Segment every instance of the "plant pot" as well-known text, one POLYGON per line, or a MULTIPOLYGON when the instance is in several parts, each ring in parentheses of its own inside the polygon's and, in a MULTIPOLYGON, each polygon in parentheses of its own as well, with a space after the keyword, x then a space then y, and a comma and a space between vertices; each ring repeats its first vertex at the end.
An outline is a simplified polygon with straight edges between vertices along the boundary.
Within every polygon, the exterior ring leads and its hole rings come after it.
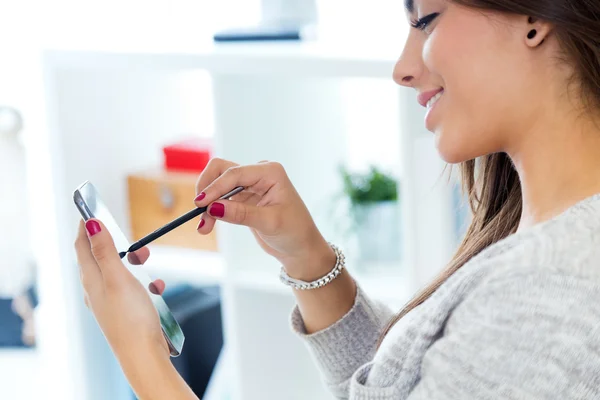
POLYGON ((400 211, 399 203, 395 201, 387 201, 383 202, 368 203, 356 206, 356 234, 358 242, 359 260, 363 263, 391 263, 400 261, 401 253, 401 239, 400 234, 401 230, 400 211))

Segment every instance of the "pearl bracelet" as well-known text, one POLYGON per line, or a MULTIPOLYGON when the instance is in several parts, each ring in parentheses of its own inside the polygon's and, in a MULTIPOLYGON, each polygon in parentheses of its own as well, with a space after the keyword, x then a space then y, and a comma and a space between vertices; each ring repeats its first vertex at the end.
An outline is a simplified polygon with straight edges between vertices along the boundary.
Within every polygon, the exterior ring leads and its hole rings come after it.
POLYGON ((298 290, 308 290, 322 287, 329 283, 340 274, 345 265, 345 256, 338 247, 330 243, 329 244, 334 251, 336 256, 336 262, 332 270, 325 276, 312 282, 307 282, 289 277, 284 268, 281 268, 280 279, 284 284, 292 287, 298 290))

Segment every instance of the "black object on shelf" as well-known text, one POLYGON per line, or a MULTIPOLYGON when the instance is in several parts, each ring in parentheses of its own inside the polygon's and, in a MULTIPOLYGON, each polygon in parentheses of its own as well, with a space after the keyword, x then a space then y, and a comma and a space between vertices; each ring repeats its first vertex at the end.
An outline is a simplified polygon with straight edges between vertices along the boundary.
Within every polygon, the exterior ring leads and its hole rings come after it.
POLYGON ((0 299, 0 347, 25 347, 25 346, 22 340, 22 334, 23 320, 12 310, 12 298, 5 299, 0 299))
POLYGON ((197 396, 201 399, 209 382, 223 345, 222 319, 221 313, 220 290, 218 286, 199 288, 188 286, 182 286, 164 294, 165 301, 171 310, 174 316, 179 323, 186 338, 182 353, 179 357, 171 359, 174 365, 197 396))
POLYGON ((303 31, 301 27, 280 25, 256 25, 258 26, 237 27, 226 29, 218 32, 214 34, 213 38, 215 42, 228 42, 251 41, 298 41, 303 39, 303 31))
MULTIPOLYGON (((20 316, 14 311, 13 304, 14 298, 0 298, 0 348, 20 348, 31 347, 23 342, 23 328, 24 322, 20 316)), ((27 296, 33 308, 37 307, 38 301, 36 288, 32 285, 24 295, 27 296)))
POLYGON ((185 285, 180 285, 171 288, 167 288, 163 294, 163 298, 181 327, 185 337, 185 341, 181 355, 171 360, 176 369, 197 396, 201 399, 206 390, 223 345, 223 336, 221 311, 220 290, 219 286, 197 287, 185 285))

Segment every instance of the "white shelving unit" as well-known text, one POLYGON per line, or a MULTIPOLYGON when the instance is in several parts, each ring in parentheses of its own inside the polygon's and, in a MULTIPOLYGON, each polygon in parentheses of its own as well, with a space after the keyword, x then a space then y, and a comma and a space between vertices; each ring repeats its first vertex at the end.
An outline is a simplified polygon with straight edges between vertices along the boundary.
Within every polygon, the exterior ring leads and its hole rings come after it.
POLYGON ((39 357, 36 350, 28 349, 2 349, 0 352, 0 374, 3 378, 2 393, 2 398, 13 399, 33 399, 42 397, 43 393, 40 389, 39 383, 42 372, 39 363, 39 357))
MULTIPOLYGON (((172 247, 150 245, 151 257, 143 267, 151 276, 159 277, 169 284, 214 285, 221 285, 228 282, 234 283, 236 287, 263 291, 269 293, 293 296, 292 290, 280 283, 277 271, 240 271, 228 276, 226 270, 223 256, 219 253, 172 247)), ((365 290, 372 293, 379 300, 399 306, 406 300, 405 296, 410 293, 410 287, 401 273, 403 269, 401 264, 391 264, 383 266, 392 273, 371 274, 363 272, 351 272, 365 290), (394 270, 398 271, 394 276, 394 270)))
POLYGON ((159 277, 169 284, 186 283, 200 285, 220 285, 225 280, 225 267, 223 258, 219 253, 189 249, 163 246, 155 246, 149 245, 151 256, 143 267, 152 276, 159 277))
MULTIPOLYGON (((383 276, 356 272, 360 285, 379 299, 397 308, 441 267, 455 247, 451 191, 439 178, 444 165, 436 154, 432 136, 423 129, 423 112, 416 103, 413 91, 395 88, 391 78, 396 55, 388 53, 392 46, 352 47, 352 43, 208 45, 197 49, 184 48, 158 49, 150 46, 116 50, 88 49, 47 51, 44 56, 45 108, 49 128, 35 144, 37 153, 45 156, 29 161, 33 178, 44 180, 45 202, 34 202, 33 217, 45 215, 47 230, 55 233, 37 253, 41 270, 54 270, 64 292, 54 300, 69 317, 52 326, 54 334, 64 336, 54 353, 81 354, 68 360, 69 367, 64 372, 65 382, 79 382, 64 399, 91 400, 129 398, 125 383, 82 302, 72 245, 78 216, 71 202, 71 191, 86 178, 95 183, 121 226, 127 228, 125 173, 157 164, 160 146, 190 128, 181 110, 188 100, 177 77, 186 72, 202 70, 211 74, 214 104, 216 155, 244 164, 266 159, 281 161, 326 237, 336 240, 336 233, 323 206, 339 189, 337 167, 346 158, 344 110, 345 81, 358 78, 384 79, 397 94, 397 116, 401 146, 398 164, 401 176, 403 266, 383 276)), ((225 332, 234 399, 329 399, 304 345, 290 331, 287 320, 294 301, 289 290, 278 283, 279 266, 259 249, 247 229, 221 224, 219 231, 220 254, 155 247, 147 267, 152 274, 171 282, 187 281, 196 284, 222 284, 225 332)), ((49 276, 39 284, 48 289, 54 284, 49 276)))
POLYGON ((117 68, 188 69, 201 68, 220 75, 224 74, 263 75, 268 74, 319 77, 370 77, 390 79, 396 55, 381 50, 385 47, 373 46, 356 49, 353 43, 324 43, 313 41, 311 42, 243 44, 233 43, 203 44, 197 47, 186 46, 182 48, 173 49, 137 47, 133 49, 126 48, 116 51, 112 47, 110 51, 102 50, 56 50, 47 53, 46 60, 57 68, 76 68, 80 69, 117 68))

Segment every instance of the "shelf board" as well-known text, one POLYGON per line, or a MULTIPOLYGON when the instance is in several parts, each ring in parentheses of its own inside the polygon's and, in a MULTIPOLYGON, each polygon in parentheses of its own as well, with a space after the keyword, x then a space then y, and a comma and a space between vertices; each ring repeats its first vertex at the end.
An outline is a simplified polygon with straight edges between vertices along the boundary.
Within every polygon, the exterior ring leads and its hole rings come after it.
POLYGON ((413 294, 407 279, 403 276, 399 275, 378 273, 373 275, 354 275, 357 281, 368 295, 387 304, 396 309, 402 307, 410 298, 413 294))
POLYGON ((225 272, 225 263, 220 253, 213 252, 165 246, 148 246, 150 250, 150 257, 143 268, 154 278, 160 278, 166 281, 178 282, 202 285, 212 285, 222 283, 225 272))
POLYGON ((42 370, 40 366, 41 357, 38 351, 34 348, 2 348, 0 351, 0 376, 2 376, 2 398, 13 399, 32 399, 43 398, 40 387, 43 382, 41 374, 42 370))
MULTIPOLYGON (((219 285, 225 283, 225 263, 221 254, 213 252, 163 246, 149 246, 151 255, 144 267, 152 277, 163 279, 168 282, 198 284, 196 285, 219 285)), ((412 294, 407 281, 402 274, 391 270, 405 271, 403 268, 392 268, 397 266, 367 265, 363 271, 349 271, 366 293, 379 300, 395 306, 404 304, 412 294), (375 272, 362 272, 371 270, 375 272)), ((289 296, 293 294, 292 290, 280 282, 278 271, 270 271, 261 269, 232 272, 226 280, 237 288, 289 296)))
POLYGON ((114 44, 109 47, 59 49, 46 49, 44 56, 47 65, 54 68, 79 68, 100 69, 104 68, 159 69, 205 69, 212 73, 249 75, 256 74, 279 74, 297 76, 371 77, 392 79, 392 72, 397 56, 396 47, 377 43, 357 46, 356 43, 324 42, 315 40, 309 41, 278 43, 274 42, 260 43, 209 43, 166 48, 142 46, 128 47, 120 47, 114 44))
MULTIPOLYGON (((410 289, 408 282, 403 276, 395 272, 386 273, 380 269, 374 273, 362 273, 351 271, 350 272, 364 291, 374 298, 394 307, 400 307, 408 300, 413 293, 410 289)), ((291 296, 294 292, 288 287, 279 281, 278 271, 247 271, 232 273, 232 283, 238 288, 291 296)))

